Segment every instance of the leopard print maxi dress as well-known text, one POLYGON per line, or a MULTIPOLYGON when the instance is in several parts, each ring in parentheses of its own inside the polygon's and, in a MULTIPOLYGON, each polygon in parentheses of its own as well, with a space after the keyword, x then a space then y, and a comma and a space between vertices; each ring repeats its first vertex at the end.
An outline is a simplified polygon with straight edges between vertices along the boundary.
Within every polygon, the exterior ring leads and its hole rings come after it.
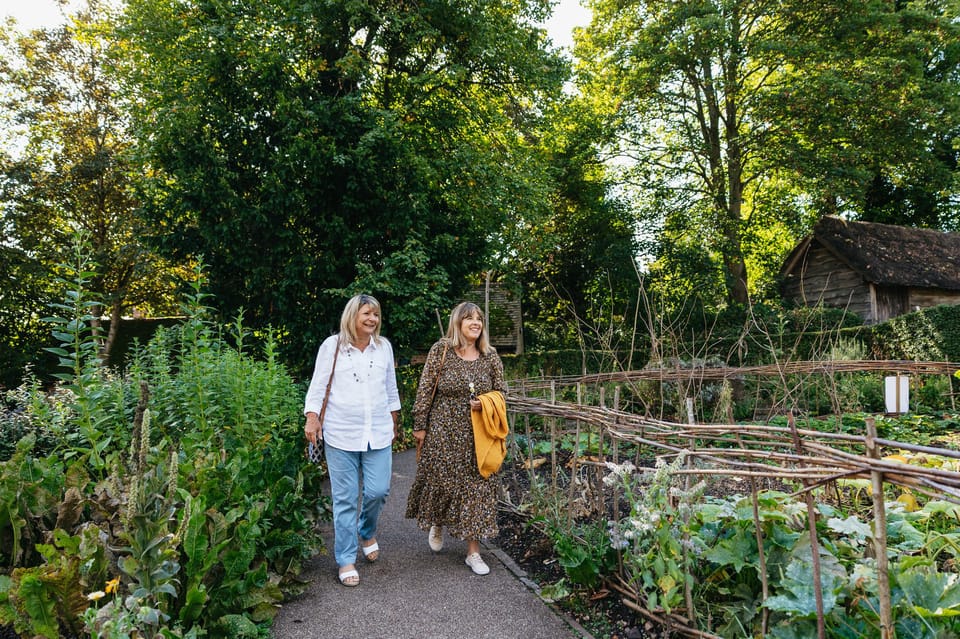
POLYGON ((460 358, 449 341, 445 339, 434 344, 429 353, 420 379, 413 409, 415 428, 427 430, 414 481, 407 500, 406 517, 416 519, 420 528, 426 531, 433 525, 441 525, 447 534, 460 539, 479 539, 497 536, 496 516, 500 487, 498 475, 494 474, 486 479, 482 478, 478 469, 469 404, 469 384, 473 383, 477 396, 495 389, 506 394, 502 362, 496 353, 481 355, 477 360, 469 361, 460 358), (439 381, 431 404, 438 369, 439 381))

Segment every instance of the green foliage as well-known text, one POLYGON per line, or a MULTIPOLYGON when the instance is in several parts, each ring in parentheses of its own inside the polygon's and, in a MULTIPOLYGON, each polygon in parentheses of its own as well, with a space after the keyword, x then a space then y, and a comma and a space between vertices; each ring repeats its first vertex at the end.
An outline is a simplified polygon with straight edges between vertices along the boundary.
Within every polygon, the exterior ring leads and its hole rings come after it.
MULTIPOLYGON (((604 489, 618 491, 621 509, 610 518, 594 517, 577 524, 571 516, 579 506, 548 490, 545 478, 532 477, 530 499, 520 509, 534 514, 549 536, 567 576, 548 591, 555 598, 571 597, 570 584, 592 588, 613 575, 637 593, 640 603, 652 611, 682 609, 695 628, 723 637, 759 636, 763 627, 770 637, 799 639, 816 635, 817 615, 811 553, 813 548, 806 504, 785 492, 761 491, 748 495, 705 496, 705 483, 693 485, 681 471, 687 464, 681 454, 668 463, 659 460, 655 469, 638 469, 631 463, 605 463, 609 472, 603 479, 604 489)), ((960 552, 960 537, 956 525, 960 507, 949 502, 932 500, 917 508, 916 499, 887 500, 887 542, 893 610, 898 636, 952 636, 960 630, 960 603, 955 560, 960 552)), ((826 636, 832 639, 879 636, 877 567, 873 557, 874 522, 869 506, 850 499, 847 506, 831 505, 830 500, 817 497, 816 530, 826 636)), ((852 418, 845 428, 855 430, 858 420, 852 418)))
POLYGON ((58 386, 57 392, 46 394, 41 391, 41 381, 28 370, 25 379, 19 387, 5 393, 5 404, 9 404, 13 409, 0 411, 0 461, 5 461, 11 458, 19 442, 28 435, 32 436, 37 456, 42 457, 59 445, 62 438, 67 437, 67 425, 62 417, 70 413, 69 405, 72 400, 72 394, 58 386))
POLYGON ((520 379, 530 377, 551 377, 569 375, 582 375, 608 371, 612 368, 626 368, 627 361, 633 364, 632 368, 638 368, 645 364, 649 356, 648 350, 639 349, 632 353, 628 351, 590 350, 555 350, 527 351, 520 355, 505 354, 500 357, 503 361, 506 376, 511 379, 520 379))
MULTIPOLYGON (((869 418, 873 419, 880 437, 891 440, 920 445, 935 445, 939 439, 956 432, 960 419, 955 415, 928 415, 913 413, 898 415, 877 415, 873 413, 851 413, 836 417, 811 418, 798 420, 798 427, 829 432, 840 432, 863 436, 866 432, 865 420, 869 418)), ((787 425, 787 418, 783 416, 776 416, 766 421, 770 424, 783 427, 787 425)))
POLYGON ((955 330, 960 323, 960 305, 940 305, 896 317, 871 328, 872 350, 878 359, 900 359, 930 361, 960 361, 960 331, 955 330))
POLYGON ((47 313, 49 301, 55 298, 49 290, 52 284, 46 272, 21 250, 3 245, 0 249, 0 270, 3 293, 0 297, 0 388, 13 388, 19 384, 29 366, 42 375, 56 367, 53 356, 43 357, 36 356, 44 346, 50 345, 50 334, 40 318, 47 313))
POLYGON ((617 558, 615 550, 612 545, 606 521, 583 521, 570 528, 560 527, 558 522, 547 522, 547 534, 551 537, 558 560, 571 582, 575 585, 587 588, 594 588, 604 578, 613 573, 616 568, 617 558))
POLYGON ((15 625, 19 630, 50 639, 60 636, 55 611, 55 603, 42 580, 36 575, 28 573, 22 575, 18 575, 20 584, 18 590, 18 597, 29 620, 29 626, 15 625))
POLYGON ((135 0, 127 5, 118 37, 124 42, 125 80, 138 97, 133 116, 144 160, 153 168, 141 190, 152 242, 175 260, 205 255, 213 293, 228 317, 244 309, 246 322, 256 331, 277 325, 284 359, 298 373, 307 372, 316 346, 336 327, 343 301, 340 291, 362 288, 385 302, 390 336, 401 348, 415 343, 434 326, 434 313, 465 288, 467 278, 492 262, 501 230, 541 201, 548 172, 524 140, 539 116, 532 108, 534 98, 559 93, 565 67, 559 56, 544 51, 532 26, 547 4, 474 1, 438 7, 415 4, 273 0, 244 4, 135 0))
POLYGON ((846 211, 866 220, 932 228, 956 228, 957 212, 949 194, 955 189, 957 118, 956 66, 958 62, 956 8, 948 3, 856 3, 851 5, 805 0, 781 5, 785 35, 777 48, 792 65, 782 80, 766 97, 769 116, 780 123, 770 141, 770 151, 798 174, 793 178, 822 213, 846 211))
POLYGON ((65 479, 62 467, 54 459, 34 457, 33 450, 36 440, 31 433, 18 442, 13 456, 0 464, 0 548, 0 559, 5 567, 11 568, 37 563, 38 557, 34 549, 36 544, 41 542, 55 514, 65 479))
POLYGON ((405 327, 423 328, 423 316, 425 309, 443 309, 449 305, 444 293, 451 289, 447 271, 439 265, 432 264, 423 242, 411 236, 402 248, 386 258, 378 268, 368 263, 358 263, 356 276, 352 284, 346 288, 326 291, 336 298, 347 298, 362 292, 377 291, 378 299, 389 316, 384 323, 384 331, 389 331, 391 342, 397 351, 404 352, 413 347, 427 350, 432 342, 425 331, 412 332, 405 327))
POLYGON ((594 3, 592 23, 577 37, 578 81, 585 100, 608 106, 612 137, 603 148, 625 162, 617 162, 619 191, 633 198, 648 269, 647 290, 667 310, 683 306, 691 296, 699 296, 707 307, 735 306, 777 297, 776 279, 784 258, 822 214, 843 214, 875 221, 949 230, 957 228, 956 183, 958 119, 956 7, 951 3, 796 1, 781 2, 630 0, 594 3))
POLYGON ((101 302, 91 298, 87 290, 90 281, 95 275, 92 263, 88 257, 89 249, 85 241, 85 233, 74 237, 72 263, 59 265, 65 276, 57 279, 65 286, 65 301, 51 304, 52 308, 60 314, 43 319, 51 326, 54 338, 60 342, 60 346, 45 349, 58 357, 61 372, 54 375, 75 398, 71 408, 75 415, 79 434, 85 441, 90 463, 96 472, 103 471, 105 462, 101 454, 110 441, 97 422, 101 415, 97 403, 108 398, 100 387, 100 378, 104 374, 99 348, 100 340, 93 324, 97 318, 92 314, 101 308, 101 302))
MULTIPOLYGON (((58 528, 52 533, 53 544, 37 544, 37 549, 44 559, 44 563, 34 567, 20 567, 13 570, 9 579, 3 586, 7 598, 8 612, 15 628, 18 632, 56 639, 62 635, 61 630, 74 636, 81 630, 80 616, 86 608, 87 602, 83 589, 88 583, 87 579, 91 574, 104 567, 103 554, 98 542, 89 544, 91 537, 86 528, 81 535, 71 536, 58 528)), ((4 614, 0 613, 0 619, 5 618, 4 614)))
MULTIPOLYGON (((0 316, 10 317, 18 329, 10 331, 4 321, 0 344, 6 346, 35 346, 43 343, 37 324, 44 301, 60 298, 59 288, 54 282, 58 264, 70 260, 70 236, 78 229, 87 229, 90 254, 98 269, 88 282, 91 298, 100 303, 93 313, 97 321, 104 315, 116 320, 133 310, 168 311, 174 286, 168 277, 173 268, 144 247, 132 185, 144 173, 135 168, 123 96, 114 73, 112 49, 115 44, 108 35, 109 3, 89 0, 76 7, 64 25, 19 34, 5 28, 0 33, 0 105, 9 133, 0 162, 0 198, 6 203, 0 216, 5 246, 0 255, 4 276, 4 294, 0 299, 0 316), (19 308, 7 307, 12 302, 24 302, 19 308)), ((100 347, 109 354, 115 334, 103 333, 100 347)), ((32 350, 22 351, 33 362, 32 350)))
POLYGON ((602 162, 598 149, 610 141, 614 131, 607 121, 609 106, 585 96, 576 96, 544 105, 546 116, 539 135, 543 164, 550 167, 553 177, 548 206, 530 206, 523 213, 523 223, 510 225, 504 231, 505 246, 499 249, 507 265, 502 275, 523 291, 525 348, 535 350, 563 349, 575 344, 589 350, 627 350, 633 335, 638 277, 635 260, 639 250, 634 211, 614 185, 617 175, 602 162))
MULTIPOLYGON (((309 487, 319 480, 319 469, 303 461, 301 431, 302 390, 278 361, 275 342, 267 331, 261 360, 254 359, 245 344, 250 334, 240 319, 227 328, 212 324, 198 283, 186 309, 188 319, 179 326, 163 330, 134 354, 129 373, 118 379, 101 366, 86 366, 81 355, 66 348, 61 356, 69 367, 62 386, 48 397, 35 382, 10 395, 30 430, 9 459, 0 463, 0 536, 4 563, 14 569, 0 599, 0 619, 42 635, 52 628, 86 628, 96 636, 127 639, 134 637, 197 637, 226 615, 242 615, 257 623, 269 620, 284 597, 304 587, 297 578, 304 560, 321 547, 315 521, 326 514, 323 500, 309 487), (43 435, 47 448, 37 452, 33 432, 43 435), (51 533, 57 548, 36 545, 51 533), (99 456, 99 465, 89 463, 94 450, 99 456)), ((78 322, 70 327, 74 350, 86 353, 78 322)), ((83 293, 76 294, 66 308, 82 309, 83 293)))
POLYGON ((211 637, 221 637, 225 639, 265 639, 270 635, 247 618, 241 615, 225 615, 212 627, 211 637))
POLYGON ((683 604, 685 588, 692 583, 693 563, 693 546, 689 539, 688 521, 691 515, 691 505, 697 501, 704 486, 697 486, 683 492, 673 483, 673 473, 683 465, 684 457, 680 454, 671 464, 658 460, 656 471, 646 476, 636 473, 636 468, 630 462, 620 465, 608 464, 610 472, 603 482, 623 491, 630 506, 629 515, 614 522, 613 543, 624 551, 624 571, 648 609, 663 609, 668 612, 683 604))

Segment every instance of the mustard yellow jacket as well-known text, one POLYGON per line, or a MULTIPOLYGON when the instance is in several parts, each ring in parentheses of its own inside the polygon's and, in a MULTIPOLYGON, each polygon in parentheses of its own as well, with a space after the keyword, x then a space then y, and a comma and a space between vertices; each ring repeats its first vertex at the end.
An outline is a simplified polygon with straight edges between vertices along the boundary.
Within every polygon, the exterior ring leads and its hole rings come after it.
POLYGON ((487 478, 498 471, 506 455, 505 439, 509 432, 507 419, 505 397, 501 391, 492 391, 483 394, 478 397, 482 405, 482 411, 471 411, 471 416, 474 435, 478 469, 482 477, 487 478))

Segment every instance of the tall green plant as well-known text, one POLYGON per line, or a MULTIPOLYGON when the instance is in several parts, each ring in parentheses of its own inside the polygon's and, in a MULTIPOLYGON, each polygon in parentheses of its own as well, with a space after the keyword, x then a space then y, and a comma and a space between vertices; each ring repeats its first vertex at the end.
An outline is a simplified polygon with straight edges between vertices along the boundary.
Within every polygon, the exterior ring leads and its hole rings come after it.
POLYGON ((98 337, 93 328, 94 310, 101 308, 101 302, 90 295, 88 286, 96 274, 96 266, 89 256, 90 250, 83 233, 76 233, 72 245, 71 262, 59 265, 63 274, 57 277, 57 281, 64 286, 64 301, 50 304, 57 314, 43 319, 51 326, 53 337, 60 342, 60 346, 45 348, 56 356, 63 371, 54 375, 74 397, 75 422, 81 435, 89 446, 86 452, 94 470, 102 471, 105 466, 103 452, 110 443, 99 426, 103 413, 98 410, 98 401, 102 396, 101 376, 103 372, 99 354, 98 337))
POLYGON ((70 296, 57 323, 66 371, 56 392, 48 396, 38 384, 19 389, 16 397, 38 434, 85 432, 82 436, 34 456, 34 434, 20 440, 12 457, 0 465, 0 557, 14 569, 12 578, 0 579, 0 623, 13 622, 33 635, 48 636, 54 626, 69 628, 77 625, 76 587, 89 592, 93 604, 82 621, 93 635, 115 639, 161 636, 185 638, 236 626, 240 615, 258 622, 270 619, 285 596, 303 588, 297 577, 303 562, 322 545, 314 523, 328 513, 316 488, 320 470, 304 461, 300 428, 303 390, 277 360, 275 341, 267 330, 263 361, 252 357, 241 317, 230 328, 214 325, 199 282, 188 300, 188 318, 180 326, 162 331, 134 354, 130 370, 121 377, 99 365, 84 326, 84 269, 76 268, 70 296), (59 555, 29 549, 48 535, 65 539, 91 528, 94 513, 100 534, 57 546, 59 555), (43 577, 79 564, 80 576, 70 594, 43 577), (116 564, 107 564, 104 558, 117 554, 116 564), (99 465, 88 461, 96 453, 99 465))

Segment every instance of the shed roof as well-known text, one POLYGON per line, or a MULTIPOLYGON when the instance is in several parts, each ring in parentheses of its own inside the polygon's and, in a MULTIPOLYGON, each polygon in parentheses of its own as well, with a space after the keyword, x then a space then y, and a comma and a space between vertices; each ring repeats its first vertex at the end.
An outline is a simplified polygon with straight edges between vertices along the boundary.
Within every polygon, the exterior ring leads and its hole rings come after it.
POLYGON ((834 216, 825 216, 818 221, 811 234, 795 247, 785 262, 780 274, 788 275, 811 246, 816 243, 824 247, 867 281, 875 284, 960 290, 960 234, 924 229, 868 222, 850 221, 834 216))

